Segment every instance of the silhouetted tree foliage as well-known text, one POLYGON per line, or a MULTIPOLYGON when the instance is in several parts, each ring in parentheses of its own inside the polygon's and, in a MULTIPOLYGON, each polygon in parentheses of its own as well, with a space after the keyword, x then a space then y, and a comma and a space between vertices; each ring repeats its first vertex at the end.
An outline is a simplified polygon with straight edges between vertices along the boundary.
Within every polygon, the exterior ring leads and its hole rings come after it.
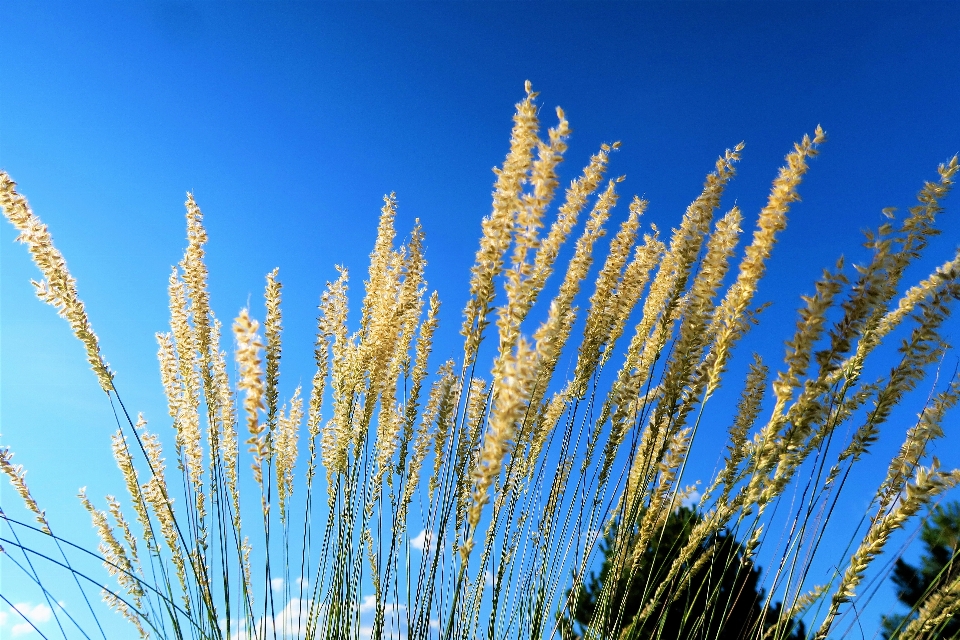
MULTIPOLYGON (((784 620, 776 632, 770 628, 779 621, 783 612, 780 603, 764 608, 764 590, 760 585, 760 568, 744 558, 742 546, 728 530, 724 529, 703 542, 680 573, 667 588, 655 611, 633 629, 630 639, 676 639, 733 640, 762 637, 769 629, 768 639, 799 640, 805 636, 803 621, 784 620), (692 576, 689 572, 712 547, 712 554, 692 576)), ((618 637, 620 629, 625 629, 668 575, 670 567, 686 543, 699 517, 691 508, 681 507, 668 516, 664 525, 654 533, 654 538, 637 559, 631 571, 629 560, 619 571, 615 571, 615 547, 619 527, 611 531, 599 544, 604 559, 598 575, 594 572, 581 584, 576 599, 568 592, 569 602, 575 602, 571 615, 561 618, 560 628, 565 640, 584 637, 597 638, 618 637), (619 574, 612 594, 601 597, 602 588, 615 574, 619 574), (599 606, 610 613, 596 617, 601 627, 586 632, 599 606)), ((637 532, 635 526, 621 542, 631 547, 637 532)))
MULTIPOLYGON (((892 579, 897 588, 897 598, 911 609, 907 615, 896 614, 884 617, 882 624, 884 638, 896 638, 917 615, 923 600, 939 588, 960 577, 960 560, 957 556, 960 545, 960 502, 951 502, 944 506, 936 507, 929 518, 923 523, 920 535, 924 548, 919 567, 910 564, 901 559, 896 560, 892 579)), ((954 616, 949 618, 931 634, 929 638, 954 638, 960 636, 960 617, 954 616)))

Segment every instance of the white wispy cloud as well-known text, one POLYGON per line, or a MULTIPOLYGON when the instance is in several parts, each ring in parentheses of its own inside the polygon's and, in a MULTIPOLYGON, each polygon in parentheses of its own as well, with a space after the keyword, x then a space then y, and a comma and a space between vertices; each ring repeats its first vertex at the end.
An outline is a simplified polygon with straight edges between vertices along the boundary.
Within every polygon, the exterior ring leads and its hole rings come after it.
POLYGON ((52 618, 52 609, 44 603, 32 604, 27 601, 13 604, 15 610, 0 612, 0 627, 4 627, 9 623, 11 624, 10 631, 11 636, 15 637, 34 632, 34 626, 39 627, 52 618))
POLYGON ((411 546, 415 549, 422 551, 429 548, 431 541, 430 536, 424 528, 413 538, 410 541, 411 546))
POLYGON ((701 496, 701 492, 695 488, 688 496, 686 496, 682 502, 682 507, 695 507, 699 503, 701 496))
MULTIPOLYGON (((308 622, 310 615, 310 601, 305 599, 292 598, 281 611, 272 617, 268 616, 257 621, 255 629, 246 628, 244 622, 240 620, 233 621, 232 625, 236 630, 231 635, 231 640, 251 640, 264 637, 275 638, 279 640, 303 640, 306 635, 308 622)), ((407 636, 407 622, 406 607, 402 605, 384 604, 383 621, 385 634, 398 640, 405 640, 407 636)), ((359 622, 357 629, 359 640, 370 640, 376 611, 377 603, 374 595, 364 595, 356 606, 359 622)), ((322 604, 319 611, 313 613, 319 620, 315 623, 318 628, 322 628, 325 610, 322 604)))
POLYGON ((292 598, 281 611, 272 617, 261 618, 256 625, 256 629, 246 628, 245 623, 240 620, 233 622, 237 629, 232 635, 232 640, 251 640, 255 638, 270 637, 286 640, 296 640, 303 639, 306 633, 309 614, 309 601, 292 598))
POLYGON ((376 604, 376 600, 374 595, 367 595, 362 597, 362 599, 359 605, 359 611, 362 615, 366 613, 371 613, 375 610, 376 604))

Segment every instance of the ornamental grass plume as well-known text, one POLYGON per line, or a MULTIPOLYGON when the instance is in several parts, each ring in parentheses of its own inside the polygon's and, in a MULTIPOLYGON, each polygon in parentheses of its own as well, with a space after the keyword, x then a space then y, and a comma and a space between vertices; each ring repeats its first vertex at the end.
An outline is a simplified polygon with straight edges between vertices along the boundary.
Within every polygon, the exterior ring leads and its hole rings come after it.
MULTIPOLYGON (((652 202, 634 196, 622 217, 616 209, 625 178, 605 175, 617 144, 602 144, 555 204, 571 129, 562 110, 543 136, 537 97, 529 82, 514 117, 508 154, 496 173, 491 211, 483 220, 460 332, 462 351, 440 364, 432 352, 444 335, 439 294, 428 289, 425 234, 418 221, 405 239, 395 229, 400 210, 396 194, 385 195, 355 326, 350 321, 350 272, 342 266, 320 296, 309 388, 286 393, 285 363, 302 355, 283 351, 282 290, 278 269, 267 274, 262 315, 249 305, 235 317, 230 348, 212 306, 204 247, 208 239, 198 203, 186 196, 187 250, 168 276, 170 330, 157 334, 159 366, 171 430, 160 434, 129 418, 63 256, 10 177, 0 171, 0 204, 43 274, 36 293, 70 322, 104 391, 121 409, 111 444, 127 497, 107 496, 104 510, 81 489, 80 498, 101 540, 99 551, 72 547, 33 497, 10 448, 0 449, 0 464, 36 525, 4 509, 3 557, 40 588, 63 637, 91 637, 78 617, 54 606, 61 590, 98 591, 141 638, 211 639, 526 638, 638 639, 668 637, 668 620, 680 619, 688 637, 786 638, 830 636, 869 594, 863 581, 891 538, 939 494, 960 482, 960 470, 943 470, 929 452, 960 392, 960 378, 939 379, 947 347, 941 331, 960 292, 960 253, 915 285, 901 285, 909 266, 922 257, 960 166, 953 157, 919 193, 918 204, 899 220, 895 213, 867 238, 870 261, 852 272, 839 260, 804 297, 781 364, 737 351, 741 340, 759 320, 758 288, 813 159, 827 138, 819 126, 790 150, 758 215, 722 204, 746 148, 742 142, 723 152, 668 239, 647 219, 652 202), (930 375, 930 393, 863 515, 863 524, 833 515, 847 480, 872 447, 930 375), (727 433, 727 447, 713 476, 698 477, 689 462, 706 429, 727 433), (814 567, 833 551, 820 543, 828 532, 851 537, 850 552, 824 580, 814 567), (901 339, 888 375, 869 377, 892 338, 901 339), (767 565, 762 590, 732 593, 729 587, 758 574, 757 561, 767 565), (588 576, 600 560, 599 539, 610 580, 588 592, 588 576), (101 561, 108 575, 95 578, 75 562, 85 554, 101 561), (740 403, 728 413, 719 398, 724 385, 739 391, 740 403), (44 562, 69 573, 74 582, 50 583, 44 562), (740 358, 749 366, 742 383, 727 373, 740 358), (40 554, 34 541, 53 540, 60 555, 40 554), (755 225, 750 244, 738 250, 742 227, 755 225), (670 538, 682 514, 684 538, 670 538), (622 220, 606 242, 607 227, 622 220)), ((900 638, 927 638, 960 604, 955 581, 932 593, 900 638)), ((89 603, 90 621, 106 639, 96 605, 89 603)))
POLYGON ((20 232, 17 241, 27 245, 33 259, 45 279, 33 282, 38 298, 58 309, 58 314, 67 319, 75 335, 85 346, 88 361, 97 376, 103 390, 109 394, 112 388, 112 375, 100 352, 98 339, 92 328, 76 289, 76 282, 68 270, 63 256, 53 245, 51 236, 47 228, 31 210, 25 198, 16 191, 16 184, 6 172, 0 171, 0 204, 6 217, 20 232))

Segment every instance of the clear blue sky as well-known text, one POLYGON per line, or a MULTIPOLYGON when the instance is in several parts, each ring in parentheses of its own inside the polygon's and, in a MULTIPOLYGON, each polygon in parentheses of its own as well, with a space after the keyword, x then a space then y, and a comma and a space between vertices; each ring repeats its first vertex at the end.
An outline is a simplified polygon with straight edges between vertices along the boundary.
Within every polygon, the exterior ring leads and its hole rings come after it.
MULTIPOLYGON (((574 131, 562 178, 568 182, 602 142, 623 141, 610 172, 627 176, 620 193, 644 195, 652 202, 645 219, 667 229, 675 224, 723 149, 745 140, 744 158, 724 205, 740 204, 748 230, 791 143, 821 123, 830 136, 803 187, 758 299, 774 302, 757 334, 738 353, 742 364, 756 348, 778 361, 800 296, 841 253, 862 260, 860 229, 877 226, 884 206, 906 208, 939 163, 960 151, 960 5, 952 2, 684 2, 212 3, 33 3, 7 0, 0 41, 0 166, 12 175, 68 260, 126 404, 164 431, 166 411, 156 368, 154 333, 166 328, 166 279, 184 247, 183 202, 189 189, 205 212, 214 309, 226 321, 249 302, 258 305, 265 273, 279 265, 285 293, 285 392, 309 377, 316 302, 336 263, 350 267, 359 291, 384 192, 397 191, 401 231, 420 217, 427 237, 428 279, 446 303, 441 326, 456 331, 482 217, 490 210, 491 171, 505 155, 513 110, 528 78, 539 92, 544 125, 553 124, 552 106, 563 105, 574 131)), ((122 491, 107 445, 115 424, 110 409, 65 322, 34 298, 29 282, 37 273, 8 223, 0 224, 0 428, 43 506, 81 543, 94 547, 94 535, 73 494, 85 484, 93 496, 122 491)), ((894 422, 850 489, 850 506, 859 515, 919 403, 894 422)), ((960 237, 960 195, 954 194, 924 266, 909 273, 914 281, 951 255, 960 237)), ((692 475, 707 479, 720 448, 721 437, 699 443, 692 475)), ((861 621, 869 638, 893 590, 886 585, 861 621)), ((15 598, 19 583, 4 566, 2 590, 15 598)), ((16 498, 4 482, 3 507, 14 513, 16 498)), ((438 350, 436 361, 457 354, 454 339, 438 350)), ((946 463, 960 464, 944 442, 936 450, 946 463)), ((956 437, 955 420, 947 424, 948 439, 956 437)))

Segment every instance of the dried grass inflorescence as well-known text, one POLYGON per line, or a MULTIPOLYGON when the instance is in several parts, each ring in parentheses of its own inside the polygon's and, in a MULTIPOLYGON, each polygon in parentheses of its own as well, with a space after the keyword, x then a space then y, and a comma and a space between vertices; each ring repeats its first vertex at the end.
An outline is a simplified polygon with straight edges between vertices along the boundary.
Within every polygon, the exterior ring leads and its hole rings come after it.
POLYGON ((16 184, 5 171, 0 171, 0 207, 9 221, 20 231, 18 241, 27 245, 33 259, 43 275, 43 280, 33 282, 38 298, 58 309, 59 314, 68 321, 74 333, 86 348, 88 362, 97 376, 103 390, 108 394, 113 390, 112 382, 113 376, 101 354, 98 339, 92 328, 84 306, 77 293, 76 282, 67 268, 65 259, 53 245, 51 236, 47 228, 31 210, 25 198, 16 191, 16 184))
MULTIPOLYGON (((956 157, 942 166, 900 222, 894 214, 866 239, 871 258, 851 276, 840 260, 805 297, 779 373, 756 354, 746 366, 738 405, 724 414, 721 397, 742 338, 758 321, 760 284, 811 160, 826 136, 819 127, 787 154, 746 248, 737 247, 747 213, 735 205, 718 214, 744 149, 743 142, 722 153, 668 240, 644 221, 655 204, 634 196, 623 215, 617 208, 624 177, 605 177, 616 143, 602 145, 554 205, 571 128, 562 109, 543 137, 535 93, 529 83, 516 109, 508 154, 495 173, 492 210, 483 222, 462 325, 463 353, 436 366, 433 341, 442 338, 440 295, 427 289, 424 233, 418 220, 405 240, 397 231, 398 198, 385 195, 355 328, 350 323, 348 270, 342 267, 321 293, 309 393, 282 376, 282 290, 278 270, 267 273, 262 326, 245 307, 233 323, 235 366, 230 367, 208 291, 203 215, 191 194, 186 201, 187 248, 169 276, 170 329, 157 335, 160 372, 172 432, 171 464, 143 418, 120 423, 111 443, 135 517, 110 495, 104 511, 80 492, 101 541, 99 556, 118 585, 101 596, 146 638, 512 638, 654 638, 678 610, 686 637, 706 637, 739 624, 738 638, 789 637, 801 616, 819 639, 835 632, 893 534, 960 478, 929 457, 948 410, 960 399, 960 378, 936 383, 869 505, 846 564, 822 586, 810 581, 821 539, 848 524, 830 519, 852 467, 868 454, 885 426, 947 352, 941 329, 960 290, 960 253, 913 286, 901 287, 904 275, 928 244, 959 167, 956 157), (716 576, 752 570, 755 558, 767 558, 766 600, 749 603, 763 614, 748 621, 732 619, 738 601, 758 594, 728 594, 716 576), (723 460, 700 494, 688 463, 706 427, 728 433, 723 460), (892 335, 903 336, 895 365, 878 381, 863 376, 892 335), (603 538, 608 578, 587 601, 585 583, 603 538), (692 515, 681 540, 666 535, 681 504, 692 515), (263 514, 255 534, 242 514, 263 514), (720 543, 733 530, 740 540, 732 551, 720 543), (246 421, 246 452, 239 445, 240 420, 246 421), (252 484, 241 470, 244 459, 252 465, 252 484)), ((0 203, 44 275, 37 293, 68 319, 105 391, 119 399, 74 282, 50 236, 6 174, 0 172, 0 203)), ((952 581, 931 594, 901 637, 926 638, 960 607, 960 582, 952 581)), ((4 447, 0 466, 40 528, 0 514, 12 526, 53 536, 48 518, 27 487, 25 473, 4 447)), ((62 566, 79 576, 61 545, 62 566)))

